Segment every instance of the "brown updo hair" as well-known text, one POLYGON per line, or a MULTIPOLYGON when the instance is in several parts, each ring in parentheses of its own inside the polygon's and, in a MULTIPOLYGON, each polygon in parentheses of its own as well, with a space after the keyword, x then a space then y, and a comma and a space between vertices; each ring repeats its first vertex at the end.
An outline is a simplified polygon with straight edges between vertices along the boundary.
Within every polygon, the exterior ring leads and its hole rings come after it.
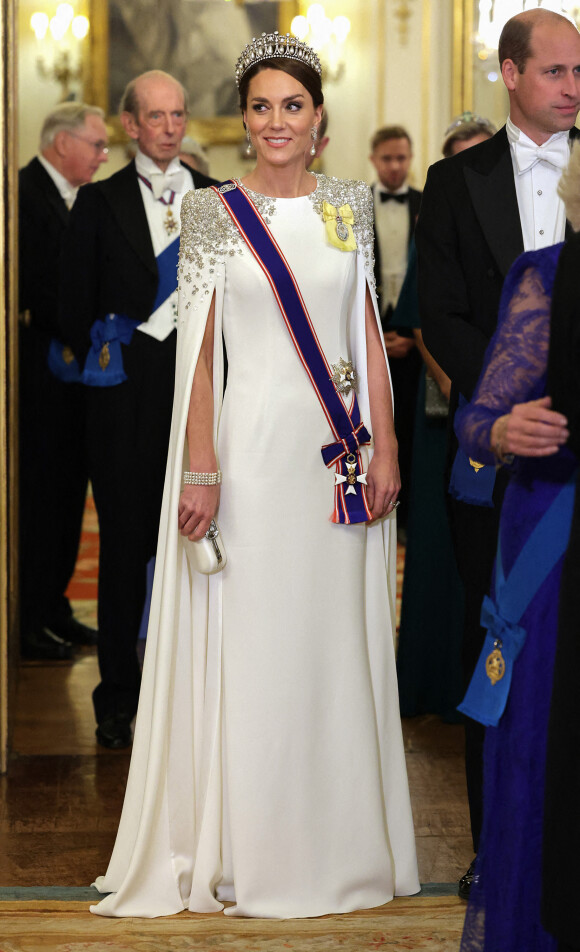
POLYGON ((487 119, 481 120, 476 118, 472 121, 465 122, 445 137, 442 149, 442 153, 445 158, 451 157, 454 153, 454 145, 459 142, 469 141, 479 135, 484 135, 488 138, 492 138, 496 131, 494 126, 487 119))
POLYGON ((254 64, 245 73, 239 83, 239 100, 242 113, 246 110, 249 85, 252 78, 265 69, 275 69, 286 73, 300 82, 312 97, 314 108, 324 104, 324 97, 322 91, 321 78, 317 71, 301 61, 283 57, 275 57, 254 64))

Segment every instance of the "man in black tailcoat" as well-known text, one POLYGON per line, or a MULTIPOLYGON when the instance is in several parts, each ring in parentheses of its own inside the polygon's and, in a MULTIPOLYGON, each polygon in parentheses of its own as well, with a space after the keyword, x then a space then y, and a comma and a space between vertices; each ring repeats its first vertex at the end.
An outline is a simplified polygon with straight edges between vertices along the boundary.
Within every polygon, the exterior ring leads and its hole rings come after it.
POLYGON ((412 330, 397 328, 391 322, 407 267, 409 245, 413 236, 421 202, 421 192, 408 185, 408 177, 413 155, 411 138, 404 127, 395 125, 381 128, 372 136, 370 159, 377 173, 377 180, 372 187, 374 206, 374 229, 375 275, 379 308, 393 387, 395 428, 399 447, 399 465, 403 490, 397 518, 399 533, 406 529, 411 467, 415 408, 421 362, 420 355, 416 347, 412 330))
MULTIPOLYGON (((419 291, 424 343, 452 382, 450 420, 461 395, 470 398, 480 373, 486 347, 495 329, 502 284, 513 261, 522 251, 547 246, 563 239, 566 228, 563 205, 555 189, 569 157, 570 139, 577 134, 573 127, 580 105, 580 34, 569 20, 545 9, 531 9, 508 20, 498 43, 502 75, 510 97, 510 115, 505 126, 491 139, 429 168, 416 234, 419 260, 419 291)), ((475 505, 458 497, 450 501, 453 538, 466 594, 463 664, 467 684, 483 644, 484 632, 479 623, 481 602, 489 587, 505 480, 500 470, 493 491, 493 506, 475 505)), ((469 719, 466 724, 466 768, 473 840, 477 851, 481 825, 481 801, 483 728, 469 719)), ((460 894, 466 899, 474 872, 472 866, 460 882, 460 894)), ((457 443, 450 433, 450 461, 454 458, 457 443)))
POLYGON ((22 316, 20 324, 20 593, 21 649, 24 657, 39 659, 67 659, 72 656, 73 644, 96 644, 96 632, 75 619, 65 593, 76 563, 87 485, 84 390, 79 382, 80 372, 58 328, 58 281, 60 252, 69 214, 80 186, 90 182, 98 167, 107 160, 107 134, 102 109, 78 103, 64 103, 52 110, 42 125, 39 154, 19 172, 19 306, 22 316))
POLYGON ((177 160, 186 126, 187 111, 185 90, 174 78, 160 71, 149 71, 128 84, 121 105, 121 120, 126 132, 139 145, 135 160, 110 178, 81 190, 65 239, 66 270, 63 274, 61 324, 76 354, 83 362, 89 351, 93 374, 87 377, 89 471, 99 520, 100 540, 99 593, 99 662, 101 681, 93 693, 99 744, 114 749, 131 744, 131 722, 136 713, 140 684, 140 667, 136 650, 146 591, 146 564, 155 555, 172 410, 175 361, 177 296, 177 253, 181 200, 189 190, 214 183, 177 160), (110 327, 120 334, 121 343, 112 343, 110 327), (104 385, 114 373, 115 385, 104 385))

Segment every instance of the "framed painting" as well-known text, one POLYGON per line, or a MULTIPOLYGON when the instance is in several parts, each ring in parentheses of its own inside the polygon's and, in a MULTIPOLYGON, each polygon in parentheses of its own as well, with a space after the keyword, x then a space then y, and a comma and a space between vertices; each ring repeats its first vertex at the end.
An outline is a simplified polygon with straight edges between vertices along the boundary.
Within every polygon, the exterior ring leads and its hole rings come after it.
POLYGON ((239 142, 243 138, 233 68, 243 46, 255 36, 277 29, 285 33, 298 9, 296 0, 241 0, 106 0, 91 0, 90 60, 84 96, 104 109, 113 129, 121 136, 120 125, 116 119, 120 98, 128 80, 149 69, 163 69, 179 79, 188 92, 190 108, 188 132, 203 144, 222 144, 239 142))

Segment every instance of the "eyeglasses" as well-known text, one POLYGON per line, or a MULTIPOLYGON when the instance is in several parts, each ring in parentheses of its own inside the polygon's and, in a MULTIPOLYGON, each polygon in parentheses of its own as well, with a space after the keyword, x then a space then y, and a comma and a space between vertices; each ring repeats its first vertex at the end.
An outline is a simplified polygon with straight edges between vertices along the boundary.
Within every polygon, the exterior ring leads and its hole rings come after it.
POLYGON ((84 142, 92 147, 95 151, 96 155, 105 154, 103 155, 108 155, 109 149, 105 140, 99 140, 95 141, 71 132, 67 133, 72 137, 84 142))

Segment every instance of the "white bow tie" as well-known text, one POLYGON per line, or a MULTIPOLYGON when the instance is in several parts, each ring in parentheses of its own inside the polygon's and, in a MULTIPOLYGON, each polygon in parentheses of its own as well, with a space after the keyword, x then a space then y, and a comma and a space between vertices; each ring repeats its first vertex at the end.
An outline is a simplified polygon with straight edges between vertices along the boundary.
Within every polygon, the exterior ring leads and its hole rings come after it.
POLYGON ((175 169, 167 173, 157 172, 153 172, 149 177, 153 194, 156 200, 160 199, 163 195, 165 191, 169 189, 176 192, 180 191, 183 184, 184 176, 184 169, 175 169))
POLYGON ((532 168, 540 161, 546 162, 561 170, 565 169, 569 160, 570 152, 567 135, 555 140, 548 146, 538 146, 530 142, 518 141, 514 142, 514 151, 518 173, 522 174, 532 168))

